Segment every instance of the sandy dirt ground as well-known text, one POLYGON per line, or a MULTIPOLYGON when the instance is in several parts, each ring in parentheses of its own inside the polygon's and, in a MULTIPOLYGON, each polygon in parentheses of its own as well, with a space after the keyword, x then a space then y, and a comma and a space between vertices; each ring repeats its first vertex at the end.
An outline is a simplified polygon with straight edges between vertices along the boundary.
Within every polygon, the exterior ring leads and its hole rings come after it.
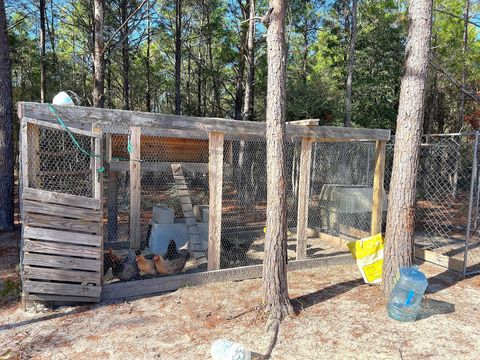
MULTIPOLYGON (((252 350, 261 353, 265 351, 269 338, 264 331, 264 314, 253 309, 261 302, 261 279, 237 282, 221 283, 181 289, 172 293, 121 302, 75 307, 63 307, 52 310, 38 308, 24 312, 17 303, 3 303, 0 312, 0 359, 209 359, 210 344, 216 339, 224 338, 243 343, 252 350)), ((386 302, 378 287, 364 285, 354 266, 338 266, 289 273, 290 296, 298 313, 296 317, 288 318, 281 328, 277 345, 272 355, 274 359, 480 359, 480 276, 465 279, 432 265, 424 264, 422 268, 430 278, 430 284, 419 320, 413 323, 399 323, 387 318, 385 308, 386 302)))

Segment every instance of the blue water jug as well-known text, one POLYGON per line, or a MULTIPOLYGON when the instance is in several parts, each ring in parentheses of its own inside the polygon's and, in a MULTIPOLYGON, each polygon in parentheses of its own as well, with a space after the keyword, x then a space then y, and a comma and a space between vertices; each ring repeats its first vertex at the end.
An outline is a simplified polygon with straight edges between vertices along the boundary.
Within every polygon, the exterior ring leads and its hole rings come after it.
POLYGON ((391 292, 387 306, 388 315, 393 319, 400 321, 415 321, 420 308, 423 295, 428 285, 427 277, 417 268, 419 267, 415 265, 410 267, 400 267, 399 277, 392 291, 391 292))

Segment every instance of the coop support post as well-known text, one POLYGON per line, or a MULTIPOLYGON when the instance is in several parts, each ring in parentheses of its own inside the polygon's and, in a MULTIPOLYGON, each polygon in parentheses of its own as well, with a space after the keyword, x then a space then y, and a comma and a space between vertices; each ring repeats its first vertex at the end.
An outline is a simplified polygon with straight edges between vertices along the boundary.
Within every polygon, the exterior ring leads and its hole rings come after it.
POLYGON ((301 144, 301 148, 299 172, 298 198, 297 221, 297 246, 296 259, 301 260, 306 258, 307 242, 308 214, 311 165, 311 157, 313 138, 303 138, 301 144))
POLYGON ((28 187, 37 188, 41 187, 41 180, 39 175, 40 171, 40 130, 38 125, 33 123, 28 122, 27 125, 28 149, 28 154, 27 152, 29 166, 28 177, 28 187))
POLYGON ((224 134, 220 132, 210 132, 209 136, 209 219, 208 244, 208 270, 218 270, 220 267, 221 229, 222 201, 223 175, 223 154, 224 134))
MULTIPOLYGON (((92 132, 100 136, 94 138, 94 147, 93 151, 95 155, 94 159, 93 174, 93 197, 100 200, 100 213, 103 214, 103 176, 101 170, 103 166, 103 150, 102 131, 100 127, 94 124, 92 126, 92 132)), ((101 284, 103 284, 104 265, 103 260, 104 245, 103 230, 103 224, 100 231, 101 239, 101 255, 100 259, 102 260, 101 269, 101 284)))
POLYGON ((383 196, 385 161, 385 155, 386 141, 376 141, 375 162, 375 168, 373 184, 372 214, 371 223, 371 234, 372 236, 381 232, 382 227, 383 205, 383 196))
POLYGON ((107 226, 108 242, 113 242, 117 241, 118 235, 118 189, 117 172, 111 169, 112 157, 112 134, 105 134, 105 158, 106 162, 105 165, 107 170, 108 176, 106 183, 106 189, 107 220, 107 226))
POLYGON ((140 208, 141 204, 140 200, 141 194, 141 173, 140 162, 141 156, 140 152, 141 136, 141 127, 130 127, 130 143, 131 147, 130 158, 130 245, 131 249, 139 250, 141 238, 140 225, 140 208))
MULTIPOLYGON (((20 167, 20 190, 19 188, 20 199, 23 194, 23 189, 27 188, 29 185, 28 181, 29 177, 28 171, 29 167, 28 140, 28 134, 27 136, 28 127, 28 123, 24 120, 21 119, 20 138, 20 160, 21 158, 20 167)), ((22 286, 22 296, 21 301, 22 307, 25 311, 27 307, 27 303, 26 299, 28 295, 28 291, 27 293, 22 286)), ((23 234, 24 228, 22 225, 21 248, 20 265, 21 269, 20 269, 23 273, 23 234)), ((24 213, 23 206, 23 202, 24 201, 20 200, 20 209, 21 219, 23 225, 24 213)))

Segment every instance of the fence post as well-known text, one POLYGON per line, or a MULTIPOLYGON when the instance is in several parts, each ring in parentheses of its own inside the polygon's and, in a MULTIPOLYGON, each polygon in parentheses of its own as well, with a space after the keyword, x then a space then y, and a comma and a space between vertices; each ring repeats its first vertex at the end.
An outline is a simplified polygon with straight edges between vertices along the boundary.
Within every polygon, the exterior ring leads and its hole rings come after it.
POLYGON ((141 155, 140 151, 141 145, 141 127, 130 127, 130 144, 132 149, 130 153, 130 245, 131 249, 140 249, 141 233, 140 229, 141 193, 141 174, 140 163, 141 155))
MULTIPOLYGON (((103 165, 103 150, 102 131, 100 127, 96 125, 92 125, 92 132, 100 137, 94 138, 94 148, 93 153, 95 154, 93 172, 94 170, 93 179, 94 183, 93 188, 93 197, 100 200, 100 212, 103 218, 103 176, 100 170, 103 165)), ((103 226, 102 224, 100 235, 102 236, 101 243, 101 270, 100 274, 101 278, 101 285, 103 285, 103 281, 104 267, 103 259, 104 247, 103 226)))
POLYGON ((381 232, 382 227, 383 207, 383 192, 384 182, 385 160, 385 153, 386 141, 376 141, 375 162, 375 168, 373 186, 372 212, 371 225, 371 234, 372 236, 381 232))
POLYGON ((209 135, 209 163, 208 167, 209 185, 209 203, 208 248, 208 270, 218 270, 220 267, 221 232, 222 199, 223 177, 223 152, 224 134, 220 132, 211 132, 209 135))
POLYGON ((28 176, 28 187, 36 188, 41 187, 41 182, 39 174, 40 170, 40 130, 38 125, 31 123, 27 123, 28 150, 27 157, 28 155, 28 163, 29 167, 28 176))
POLYGON ((467 226, 465 242, 464 261, 463 275, 466 275, 468 258, 469 242, 471 231, 471 225, 473 210, 473 199, 474 197, 475 185, 479 187, 477 175, 478 155, 478 151, 479 131, 475 131, 475 137, 473 160, 471 178, 469 200, 467 226))
POLYGON ((302 138, 300 159, 299 174, 298 199, 297 220, 297 243, 296 260, 306 259, 307 241, 308 213, 311 166, 311 154, 313 139, 309 138, 302 138))

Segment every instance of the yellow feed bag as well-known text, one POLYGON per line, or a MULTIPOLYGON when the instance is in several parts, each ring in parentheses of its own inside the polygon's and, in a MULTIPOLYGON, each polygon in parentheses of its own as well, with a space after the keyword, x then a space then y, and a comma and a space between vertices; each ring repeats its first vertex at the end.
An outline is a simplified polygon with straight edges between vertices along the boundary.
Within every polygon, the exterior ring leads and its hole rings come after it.
POLYGON ((384 240, 381 234, 379 234, 360 240, 349 242, 347 245, 353 256, 361 273, 365 283, 370 284, 381 283, 384 252, 384 240))

